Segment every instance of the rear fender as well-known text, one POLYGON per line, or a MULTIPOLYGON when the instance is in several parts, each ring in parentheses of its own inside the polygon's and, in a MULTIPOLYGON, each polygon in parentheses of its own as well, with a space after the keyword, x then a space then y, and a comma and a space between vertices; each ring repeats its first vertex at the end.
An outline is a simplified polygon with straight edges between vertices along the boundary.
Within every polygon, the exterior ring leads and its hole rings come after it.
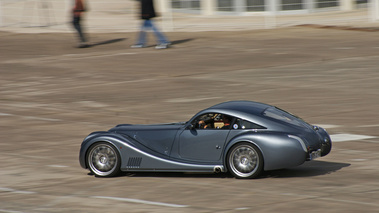
POLYGON ((248 142, 256 146, 261 152, 263 157, 264 165, 264 170, 271 170, 278 169, 287 168, 300 165, 304 163, 307 157, 307 152, 303 148, 300 142, 297 140, 288 136, 287 134, 277 133, 257 133, 253 134, 249 134, 238 136, 232 139, 227 145, 224 154, 224 163, 225 167, 227 162, 227 154, 231 147, 236 144, 242 142, 248 142))

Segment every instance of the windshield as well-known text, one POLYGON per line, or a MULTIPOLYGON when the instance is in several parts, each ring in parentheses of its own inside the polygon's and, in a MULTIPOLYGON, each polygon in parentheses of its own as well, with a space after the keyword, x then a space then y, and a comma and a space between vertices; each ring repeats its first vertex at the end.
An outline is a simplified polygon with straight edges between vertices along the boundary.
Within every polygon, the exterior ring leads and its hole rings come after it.
POLYGON ((276 107, 268 107, 263 113, 263 115, 277 120, 284 121, 284 122, 298 126, 305 126, 307 123, 300 118, 290 113, 276 107))

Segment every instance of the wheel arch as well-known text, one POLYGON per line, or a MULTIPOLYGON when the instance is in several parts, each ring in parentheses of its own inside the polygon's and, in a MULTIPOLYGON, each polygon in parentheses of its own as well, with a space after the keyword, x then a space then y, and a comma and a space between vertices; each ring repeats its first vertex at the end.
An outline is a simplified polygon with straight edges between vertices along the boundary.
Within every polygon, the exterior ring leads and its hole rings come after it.
POLYGON ((123 161, 123 157, 122 152, 120 147, 123 147, 123 143, 122 145, 121 140, 113 135, 105 135, 101 134, 96 136, 95 136, 83 141, 80 152, 79 160, 82 167, 86 169, 88 169, 88 161, 87 157, 91 147, 98 143, 103 143, 101 142, 107 143, 111 145, 115 148, 119 155, 121 162, 123 161))
POLYGON ((307 153, 302 149, 301 145, 298 141, 288 137, 288 133, 276 132, 265 132, 261 133, 247 134, 237 136, 230 140, 230 141, 225 147, 223 158, 223 163, 226 167, 227 161, 227 155, 230 150, 234 145, 238 143, 245 142, 249 143, 257 147, 262 154, 263 162, 263 170, 267 171, 271 170, 287 168, 300 165, 305 162, 307 153))
POLYGON ((231 174, 237 178, 242 179, 249 179, 258 177, 264 169, 264 160, 262 152, 260 148, 254 143, 246 141, 242 141, 235 143, 231 146, 226 154, 225 163, 225 167, 231 174))
POLYGON ((226 173, 228 170, 228 165, 227 167, 228 159, 228 155, 231 150, 231 148, 237 144, 244 143, 248 143, 254 146, 259 150, 261 155, 262 155, 263 164, 263 168, 264 168, 265 162, 265 158, 264 153, 262 149, 256 141, 249 138, 236 138, 229 142, 225 148, 225 152, 223 154, 223 163, 226 173))

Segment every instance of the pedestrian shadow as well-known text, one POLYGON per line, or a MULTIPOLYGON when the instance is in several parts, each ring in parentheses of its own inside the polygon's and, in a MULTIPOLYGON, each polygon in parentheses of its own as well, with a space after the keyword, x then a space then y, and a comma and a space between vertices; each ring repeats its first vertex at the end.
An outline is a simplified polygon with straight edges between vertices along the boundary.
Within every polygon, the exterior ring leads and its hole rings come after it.
POLYGON ((119 39, 114 39, 103 41, 102 41, 95 43, 90 44, 89 47, 93 47, 97 46, 110 44, 120 42, 125 40, 125 38, 117 38, 119 39))
POLYGON ((181 39, 183 40, 179 40, 171 41, 171 44, 174 45, 180 44, 192 41, 193 40, 195 39, 181 39))
MULTIPOLYGON (((171 45, 169 46, 172 46, 184 43, 189 42, 195 39, 181 39, 183 40, 178 40, 170 41, 171 45)), ((154 45, 150 45, 146 46, 147 48, 154 47, 156 46, 154 45)))

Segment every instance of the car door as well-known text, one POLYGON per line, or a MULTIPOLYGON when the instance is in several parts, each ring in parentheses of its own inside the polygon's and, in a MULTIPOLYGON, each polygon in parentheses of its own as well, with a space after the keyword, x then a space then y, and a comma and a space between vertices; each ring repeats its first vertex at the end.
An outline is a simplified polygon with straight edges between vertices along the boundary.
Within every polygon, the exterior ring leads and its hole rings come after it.
POLYGON ((220 129, 186 129, 180 134, 179 143, 179 154, 183 159, 205 161, 216 161, 220 159, 225 142, 226 139, 230 130, 220 129))
POLYGON ((199 161, 207 161, 209 162, 214 161, 218 161, 221 157, 222 151, 224 147, 227 137, 230 131, 230 128, 223 129, 219 128, 219 124, 223 122, 220 120, 213 122, 212 128, 205 128, 195 127, 199 119, 195 119, 193 124, 194 128, 187 128, 182 131, 179 136, 179 149, 178 151, 181 158, 183 159, 199 161))

